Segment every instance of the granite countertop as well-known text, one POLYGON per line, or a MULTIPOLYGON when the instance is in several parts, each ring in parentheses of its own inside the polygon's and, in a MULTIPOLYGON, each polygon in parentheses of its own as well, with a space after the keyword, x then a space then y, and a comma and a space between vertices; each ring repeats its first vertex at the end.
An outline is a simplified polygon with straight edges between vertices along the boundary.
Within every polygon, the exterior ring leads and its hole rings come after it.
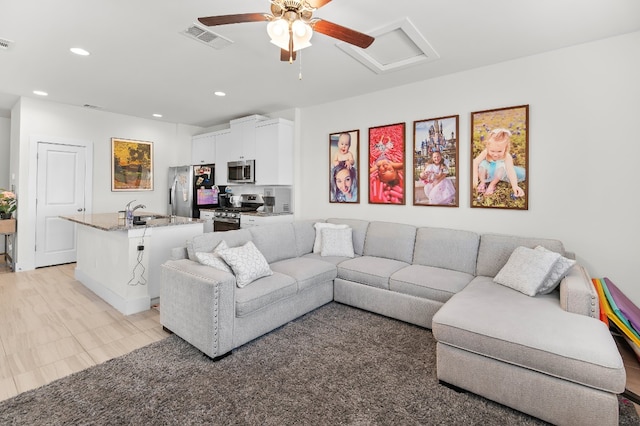
POLYGON ((155 219, 147 220, 146 225, 134 225, 127 227, 124 220, 118 218, 118 213, 83 214, 68 216, 59 216, 63 219, 91 227, 106 231, 116 231, 149 227, 157 227, 183 225, 193 223, 202 223, 203 221, 199 219, 175 216, 171 217, 155 213, 140 211, 136 211, 133 215, 142 217, 151 216, 155 216, 155 219))
MULTIPOLYGON (((268 213, 259 211, 240 211, 242 212, 237 212, 243 215, 260 216, 265 217, 272 216, 289 215, 293 215, 293 212, 268 213)), ((219 210, 218 208, 203 208, 205 209, 200 209, 200 211, 208 211, 215 212, 219 210)))

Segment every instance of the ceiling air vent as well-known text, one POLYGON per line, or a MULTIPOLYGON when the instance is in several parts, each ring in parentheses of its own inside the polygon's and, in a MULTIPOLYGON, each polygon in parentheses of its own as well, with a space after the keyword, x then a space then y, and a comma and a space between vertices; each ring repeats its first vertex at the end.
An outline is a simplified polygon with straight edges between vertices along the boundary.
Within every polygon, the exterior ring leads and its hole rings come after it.
POLYGON ((6 50, 10 48, 10 47, 14 42, 10 40, 2 38, 0 38, 0 49, 6 50))
POLYGON ((234 42, 218 34, 212 32, 195 24, 180 33, 198 41, 211 47, 219 50, 224 48, 228 46, 234 42))

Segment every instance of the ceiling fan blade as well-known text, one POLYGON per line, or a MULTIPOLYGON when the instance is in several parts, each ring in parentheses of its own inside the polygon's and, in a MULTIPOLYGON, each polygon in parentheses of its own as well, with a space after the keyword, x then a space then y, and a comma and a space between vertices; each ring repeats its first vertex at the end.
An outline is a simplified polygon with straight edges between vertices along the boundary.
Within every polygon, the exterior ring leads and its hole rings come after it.
POLYGON ((244 14, 240 14, 224 15, 198 18, 199 22, 207 26, 213 26, 230 24, 239 23, 251 22, 266 21, 268 20, 266 15, 261 13, 248 13, 244 14))
POLYGON ((290 55, 288 50, 284 49, 281 49, 280 56, 280 60, 289 62, 290 60, 295 61, 296 59, 296 53, 298 53, 294 51, 292 55, 290 55))
POLYGON ((333 0, 308 0, 309 5, 312 7, 317 9, 323 6, 332 1, 333 0))
POLYGON ((374 42, 375 38, 368 35, 322 19, 318 19, 313 25, 313 29, 318 32, 340 40, 346 42, 364 49, 370 46, 374 42))

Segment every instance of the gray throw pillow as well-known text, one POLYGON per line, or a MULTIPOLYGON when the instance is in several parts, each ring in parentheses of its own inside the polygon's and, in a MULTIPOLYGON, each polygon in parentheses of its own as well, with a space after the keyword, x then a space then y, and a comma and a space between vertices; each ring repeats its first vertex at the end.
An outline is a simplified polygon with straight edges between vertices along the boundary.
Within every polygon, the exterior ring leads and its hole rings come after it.
POLYGON ((245 287, 248 284, 259 278, 272 275, 273 273, 268 264, 265 258, 252 241, 250 241, 243 245, 243 246, 219 250, 219 255, 232 269, 236 277, 236 283, 239 288, 245 287))
MULTIPOLYGON (((569 270, 577 261, 560 256, 552 268, 547 278, 538 291, 538 294, 547 294, 552 292, 558 286, 569 270)), ((551 251, 542 246, 537 246, 534 250, 550 252, 551 251)))
POLYGON ((196 257, 200 263, 226 272, 233 273, 231 269, 220 256, 218 251, 223 250, 228 248, 227 244, 224 240, 218 244, 212 252, 195 252, 196 257))
POLYGON ((547 279, 553 266, 561 255, 554 252, 545 252, 521 246, 514 250, 505 265, 494 278, 494 282, 511 288, 529 296, 535 296, 547 279))

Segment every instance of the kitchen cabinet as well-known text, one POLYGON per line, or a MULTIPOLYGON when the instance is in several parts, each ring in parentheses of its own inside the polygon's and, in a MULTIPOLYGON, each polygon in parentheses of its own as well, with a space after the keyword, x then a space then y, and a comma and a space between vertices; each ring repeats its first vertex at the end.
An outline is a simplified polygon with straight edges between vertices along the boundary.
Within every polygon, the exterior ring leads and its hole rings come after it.
POLYGON ((252 214, 241 214, 240 223, 240 228, 247 228, 255 226, 259 226, 278 223, 289 223, 293 222, 294 215, 292 214, 260 215, 252 214))
POLYGON ((293 149, 294 131, 293 122, 279 118, 256 122, 255 132, 256 148, 255 161, 256 159, 256 184, 261 185, 293 185, 293 149))
POLYGON ((205 164, 210 164, 215 163, 215 151, 216 133, 208 133, 206 134, 197 135, 192 138, 192 165, 205 164))
POLYGON ((259 121, 268 119, 267 117, 256 115, 245 117, 230 121, 231 133, 232 142, 228 148, 227 153, 227 161, 252 160, 256 158, 256 125, 259 121))
POLYGON ((232 160, 229 159, 230 152, 233 148, 233 139, 231 135, 231 130, 227 128, 227 130, 216 133, 215 148, 216 165, 215 170, 215 185, 227 185, 227 162, 232 160))

